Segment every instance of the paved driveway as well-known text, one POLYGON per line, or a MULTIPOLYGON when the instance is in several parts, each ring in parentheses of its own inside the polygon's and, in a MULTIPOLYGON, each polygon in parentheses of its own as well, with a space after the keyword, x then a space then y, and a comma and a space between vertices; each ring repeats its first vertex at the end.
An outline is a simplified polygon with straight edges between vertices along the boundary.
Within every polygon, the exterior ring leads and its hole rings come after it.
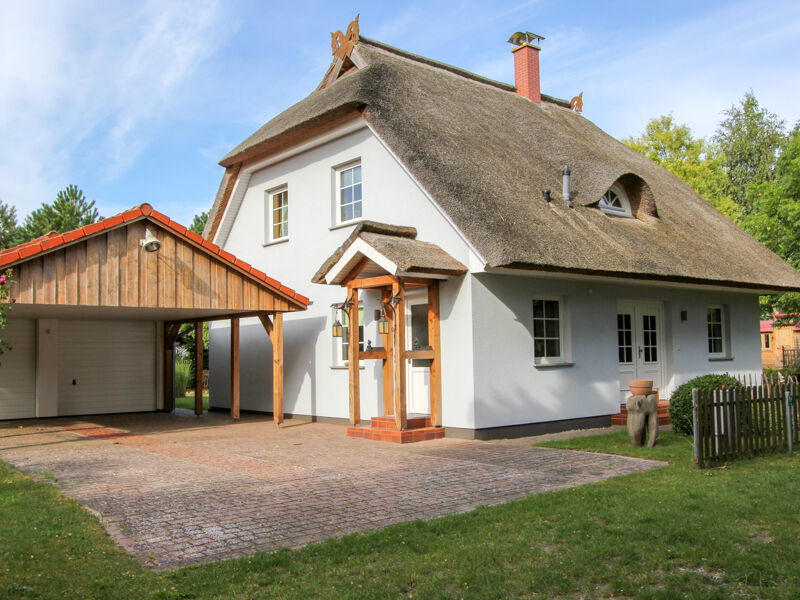
POLYGON ((662 463, 622 457, 532 447, 518 442, 483 442, 446 439, 401 446, 346 437, 343 426, 289 420, 279 429, 267 418, 247 416, 234 423, 226 416, 213 414, 198 418, 188 414, 96 417, 89 420, 64 419, 0 424, 0 457, 29 472, 53 472, 63 492, 99 512, 108 531, 120 545, 152 567, 161 569, 245 555, 417 519, 426 519, 532 494, 648 469, 662 463))

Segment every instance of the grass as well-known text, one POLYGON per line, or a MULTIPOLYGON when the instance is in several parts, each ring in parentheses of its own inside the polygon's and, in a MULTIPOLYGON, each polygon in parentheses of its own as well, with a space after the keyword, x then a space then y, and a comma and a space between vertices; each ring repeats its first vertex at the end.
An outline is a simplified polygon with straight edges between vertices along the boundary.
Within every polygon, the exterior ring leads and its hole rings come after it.
POLYGON ((635 455, 670 461, 666 467, 425 522, 415 522, 284 551, 161 573, 149 572, 113 545, 96 520, 47 482, 34 479, 0 462, 0 598, 132 598, 143 599, 380 598, 635 598, 658 599, 797 598, 800 585, 800 512, 796 507, 800 491, 800 456, 779 455, 734 463, 725 468, 698 470, 691 467, 691 446, 688 438, 665 433, 655 449, 628 447, 625 432, 551 443, 547 446, 635 455))
MULTIPOLYGON (((181 408, 185 409, 194 410, 195 404, 195 398, 193 392, 192 394, 181 397, 175 399, 175 404, 176 408, 181 408)), ((209 410, 209 395, 205 394, 207 395, 203 395, 203 406, 204 410, 209 410)))

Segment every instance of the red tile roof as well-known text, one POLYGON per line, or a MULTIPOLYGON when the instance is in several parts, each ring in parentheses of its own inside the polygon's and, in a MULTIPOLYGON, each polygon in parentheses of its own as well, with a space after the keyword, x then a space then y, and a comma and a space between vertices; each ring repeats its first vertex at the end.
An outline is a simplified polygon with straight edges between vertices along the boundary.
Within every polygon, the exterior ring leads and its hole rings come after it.
POLYGON ((308 307, 309 299, 224 250, 215 244, 205 239, 144 203, 137 207, 95 223, 61 234, 52 231, 43 236, 0 252, 0 270, 22 260, 51 251, 61 246, 138 219, 145 218, 157 223, 177 236, 189 241, 196 247, 206 252, 217 256, 220 261, 227 263, 231 267, 259 281, 277 293, 290 298, 304 307, 308 307))
POLYGON ((761 320, 760 323, 760 332, 763 333, 769 333, 773 331, 773 329, 772 322, 770 321, 761 320))

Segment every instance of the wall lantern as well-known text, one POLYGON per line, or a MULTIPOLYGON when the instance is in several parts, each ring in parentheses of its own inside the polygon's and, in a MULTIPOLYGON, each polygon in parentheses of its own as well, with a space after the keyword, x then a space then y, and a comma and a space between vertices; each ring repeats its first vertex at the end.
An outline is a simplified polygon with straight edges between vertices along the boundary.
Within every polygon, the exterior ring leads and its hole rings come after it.
POLYGON ((146 228, 145 234, 144 238, 140 240, 140 244, 145 252, 151 253, 160 251, 161 246, 161 242, 155 236, 152 231, 148 228, 146 228))

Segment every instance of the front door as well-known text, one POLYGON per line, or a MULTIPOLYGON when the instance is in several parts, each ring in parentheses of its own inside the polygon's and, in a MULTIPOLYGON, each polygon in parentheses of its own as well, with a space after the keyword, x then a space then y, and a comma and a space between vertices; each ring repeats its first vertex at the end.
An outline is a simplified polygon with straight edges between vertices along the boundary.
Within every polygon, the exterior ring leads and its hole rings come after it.
MULTIPOLYGON (((408 359, 406 363, 407 367, 407 413, 412 414, 430 414, 429 392, 430 360, 426 359, 408 359)), ((428 342, 428 308, 427 297, 423 289, 421 293, 407 294, 406 299, 406 341, 407 349, 412 350, 429 349, 428 342)))
POLYGON ((628 381, 632 379, 652 379, 654 388, 661 388, 663 381, 663 346, 662 313, 661 304, 654 302, 619 301, 618 306, 617 322, 618 338, 618 353, 620 388, 624 398, 629 388, 628 381))

